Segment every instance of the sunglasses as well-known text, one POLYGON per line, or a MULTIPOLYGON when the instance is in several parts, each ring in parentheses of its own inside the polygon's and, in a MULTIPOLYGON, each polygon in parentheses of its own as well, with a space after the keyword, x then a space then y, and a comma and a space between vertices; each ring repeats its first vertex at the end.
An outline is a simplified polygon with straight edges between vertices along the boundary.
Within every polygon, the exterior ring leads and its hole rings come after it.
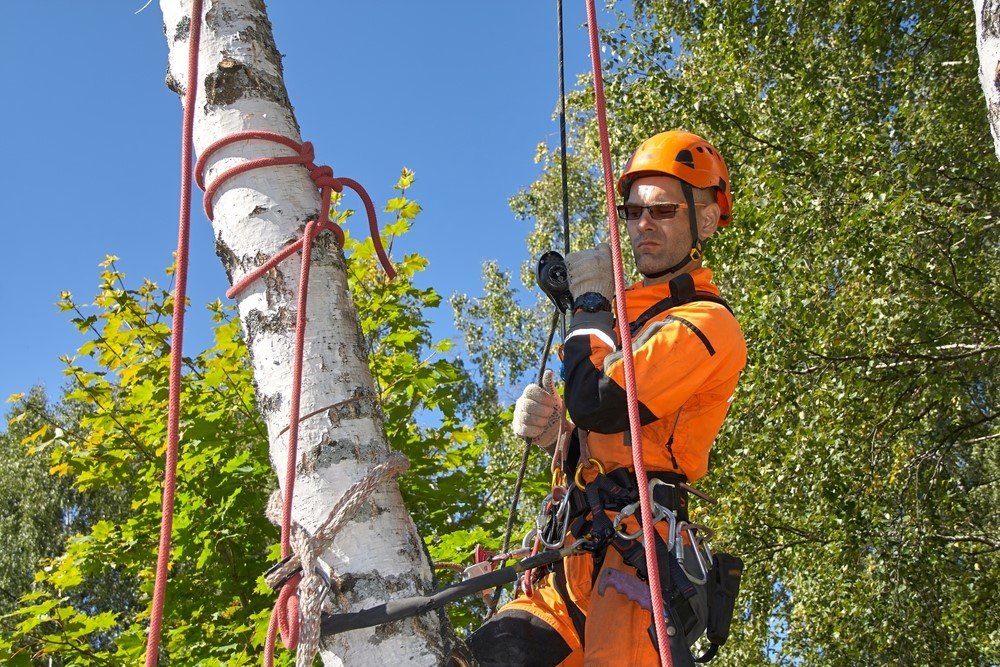
POLYGON ((659 203, 646 206, 635 204, 625 204, 616 206, 619 217, 623 219, 633 221, 641 218, 644 210, 648 211, 651 219, 656 221, 669 220, 675 218, 677 212, 680 208, 688 206, 686 204, 670 203, 659 203))

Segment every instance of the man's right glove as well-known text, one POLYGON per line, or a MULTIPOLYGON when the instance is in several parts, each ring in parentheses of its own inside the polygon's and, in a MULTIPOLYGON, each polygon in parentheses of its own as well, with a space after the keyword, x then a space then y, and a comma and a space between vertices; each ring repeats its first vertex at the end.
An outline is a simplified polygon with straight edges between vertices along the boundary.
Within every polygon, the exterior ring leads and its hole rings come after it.
POLYGON ((598 293, 610 302, 614 295, 614 277, 612 265, 612 256, 610 246, 606 243, 600 243, 592 249, 579 251, 568 254, 565 260, 567 268, 570 291, 575 299, 589 292, 598 293))
POLYGON ((565 418, 565 410, 563 402, 554 389, 554 372, 550 369, 543 374, 543 387, 533 383, 528 385, 517 400, 515 406, 512 428, 515 434, 550 452, 562 428, 563 432, 567 432, 573 427, 565 418))

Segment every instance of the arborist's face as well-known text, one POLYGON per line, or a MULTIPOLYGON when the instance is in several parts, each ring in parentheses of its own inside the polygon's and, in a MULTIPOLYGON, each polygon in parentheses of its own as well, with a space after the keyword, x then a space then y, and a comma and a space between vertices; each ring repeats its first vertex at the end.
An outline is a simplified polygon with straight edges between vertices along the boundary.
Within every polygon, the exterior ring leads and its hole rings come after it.
MULTIPOLYGON (((667 176, 647 176, 638 178, 632 185, 624 205, 654 207, 653 211, 644 208, 639 219, 626 220, 627 229, 638 269, 644 275, 654 274, 665 270, 681 261, 691 250, 692 242, 688 210, 680 183, 677 179, 667 176)), ((708 207, 719 208, 714 204, 696 204, 696 211, 699 217, 699 236, 706 239, 714 230, 703 229, 702 219, 708 207)), ((690 270, 700 265, 701 261, 689 263, 682 271, 690 270)), ((670 276, 646 282, 658 282, 669 280, 670 276)))

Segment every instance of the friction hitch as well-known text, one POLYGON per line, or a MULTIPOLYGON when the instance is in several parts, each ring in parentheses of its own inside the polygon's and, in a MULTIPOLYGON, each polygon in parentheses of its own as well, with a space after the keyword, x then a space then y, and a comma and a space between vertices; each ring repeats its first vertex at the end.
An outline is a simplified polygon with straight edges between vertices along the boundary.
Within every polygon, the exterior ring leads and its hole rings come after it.
POLYGON ((538 263, 536 273, 537 284, 561 312, 571 311, 573 300, 569 290, 568 273, 564 258, 561 254, 555 251, 548 251, 541 256, 538 263))

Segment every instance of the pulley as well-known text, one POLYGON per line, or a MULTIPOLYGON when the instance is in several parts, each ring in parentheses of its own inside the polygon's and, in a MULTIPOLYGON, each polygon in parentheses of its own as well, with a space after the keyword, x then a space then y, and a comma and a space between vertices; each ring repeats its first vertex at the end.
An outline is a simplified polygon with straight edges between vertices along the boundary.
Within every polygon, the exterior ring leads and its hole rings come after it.
POLYGON ((538 263, 536 273, 536 279, 539 287, 550 299, 559 311, 564 313, 572 308, 572 296, 569 290, 568 273, 564 258, 561 254, 555 251, 548 251, 541 256, 538 263))

